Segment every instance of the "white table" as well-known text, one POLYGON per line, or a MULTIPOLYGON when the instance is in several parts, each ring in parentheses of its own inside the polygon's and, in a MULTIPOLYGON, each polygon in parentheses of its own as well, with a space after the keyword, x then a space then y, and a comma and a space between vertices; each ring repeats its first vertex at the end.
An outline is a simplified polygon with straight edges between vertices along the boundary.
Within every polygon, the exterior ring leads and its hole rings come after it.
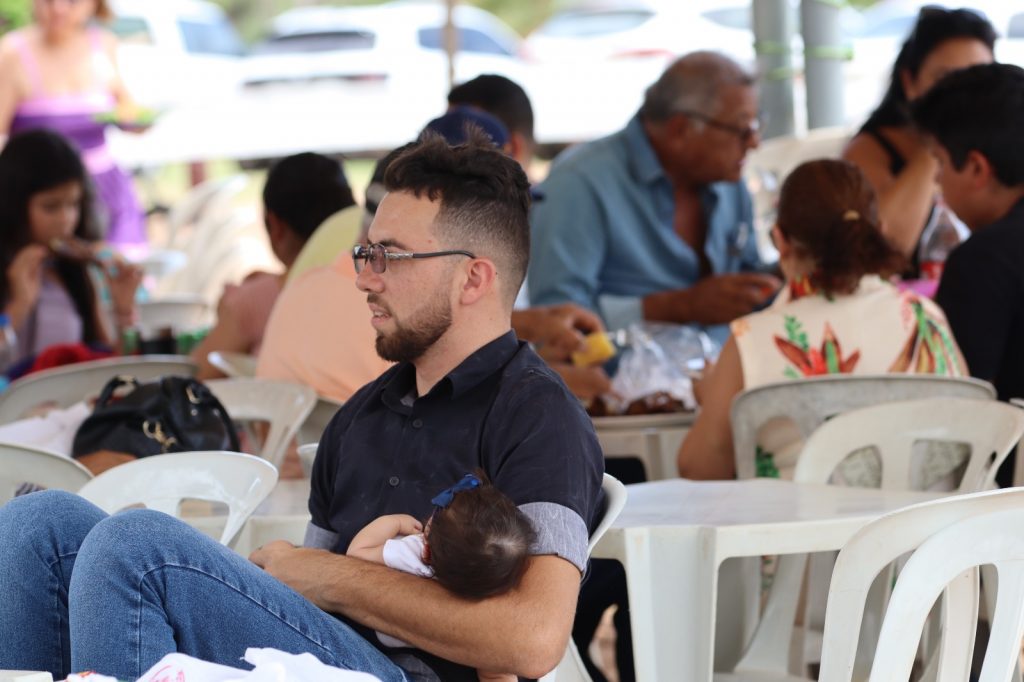
POLYGON ((695 420, 695 412, 642 415, 630 415, 593 418, 596 433, 605 457, 634 456, 643 462, 648 480, 661 480, 677 477, 677 454, 679 447, 695 420))
POLYGON ((936 498, 942 494, 838 487, 767 479, 703 482, 676 479, 628 486, 629 498, 621 516, 595 548, 594 557, 619 559, 625 567, 629 594, 637 680, 711 681, 713 672, 715 619, 719 567, 726 558, 838 550, 859 528, 888 511, 936 498))

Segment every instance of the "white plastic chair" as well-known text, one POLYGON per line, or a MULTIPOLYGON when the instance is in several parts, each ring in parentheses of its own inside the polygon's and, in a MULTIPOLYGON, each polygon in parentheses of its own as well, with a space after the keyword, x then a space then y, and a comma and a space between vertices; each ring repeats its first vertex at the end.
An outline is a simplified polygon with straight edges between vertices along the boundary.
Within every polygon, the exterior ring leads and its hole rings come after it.
POLYGON ((257 359, 255 356, 244 353, 227 351, 211 351, 207 357, 210 364, 230 378, 254 378, 256 373, 257 359))
POLYGON ((300 443, 314 443, 319 441, 327 425, 342 406, 341 402, 320 396, 312 410, 300 427, 298 433, 298 439, 300 443))
POLYGON ((170 294, 152 300, 140 302, 138 306, 139 312, 139 326, 145 336, 161 328, 168 327, 175 331, 188 331, 208 326, 210 322, 210 307, 203 298, 195 294, 170 294))
POLYGON ((1024 490, 1012 489, 951 497, 910 507, 880 518, 857 533, 840 552, 830 586, 820 673, 820 682, 849 682, 857 665, 858 647, 857 634, 872 584, 883 568, 906 552, 914 551, 902 570, 886 610, 869 678, 871 682, 909 679, 925 620, 945 588, 943 627, 936 674, 938 680, 968 680, 979 601, 975 567, 993 563, 998 574, 997 606, 980 678, 981 682, 1009 682, 1019 659, 1024 628, 1024 535, 1019 531, 1024 523, 1024 490))
POLYGON ((215 219, 228 209, 235 196, 243 190, 249 181, 242 173, 225 178, 208 180, 191 189, 185 197, 171 208, 167 218, 167 248, 174 248, 185 226, 193 225, 197 230, 203 219, 215 219))
POLYGON ((111 468, 80 487, 79 495, 111 514, 139 504, 180 518, 179 508, 182 500, 194 499, 225 503, 228 508, 227 522, 220 537, 220 543, 230 546, 246 521, 256 508, 272 491, 278 479, 277 469, 266 460, 246 454, 223 451, 197 451, 151 456, 111 468))
POLYGON ((43 404, 55 407, 66 408, 84 399, 98 394, 109 380, 120 375, 131 375, 142 381, 154 380, 166 375, 195 376, 197 365, 187 357, 170 355, 144 355, 111 358, 74 364, 42 371, 26 376, 12 383, 0 396, 0 424, 5 424, 22 418, 31 410, 43 404))
MULTIPOLYGON (((992 488, 996 471, 1024 435, 1024 410, 996 401, 955 398, 932 398, 928 399, 886 403, 842 413, 821 426, 808 439, 797 463, 793 479, 800 482, 827 483, 838 465, 848 454, 866 447, 876 447, 882 464, 881 489, 911 489, 912 456, 915 443, 922 441, 952 442, 969 446, 969 458, 958 488, 962 494, 992 488)), ((779 560, 768 601, 751 642, 730 679, 765 679, 771 673, 779 673, 803 663, 803 642, 797 638, 796 660, 791 659, 794 621, 806 562, 806 555, 784 555, 779 560)), ((882 580, 872 603, 883 604, 888 592, 882 580)), ((877 630, 869 630, 862 635, 870 646, 877 636, 877 630)), ((815 626, 815 613, 805 615, 806 627, 815 626)), ((811 586, 816 583, 812 567, 811 586)))
POLYGON ((8 443, 0 443, 0 506, 12 499, 20 486, 25 482, 51 489, 57 489, 76 492, 93 477, 90 471, 73 459, 47 450, 8 443))
POLYGON ((279 468, 299 428, 315 405, 317 398, 315 391, 310 387, 290 382, 251 378, 212 379, 205 384, 224 406, 233 421, 265 421, 269 423, 269 429, 264 439, 259 455, 279 468))
POLYGON ((995 389, 987 382, 967 377, 959 378, 914 374, 883 374, 879 375, 836 375, 767 384, 744 391, 734 399, 731 409, 731 417, 737 478, 752 478, 755 474, 755 453, 758 430, 772 418, 790 418, 805 439, 830 417, 854 409, 886 402, 942 396, 991 400, 995 398, 995 389))
MULTIPOLYGON (((588 557, 597 543, 616 520, 624 507, 628 496, 627 489, 619 480, 608 474, 603 474, 602 489, 605 495, 605 508, 600 522, 591 535, 588 545, 588 557)), ((538 682, 585 682, 591 682, 591 678, 587 672, 571 637, 565 655, 556 668, 538 682)))

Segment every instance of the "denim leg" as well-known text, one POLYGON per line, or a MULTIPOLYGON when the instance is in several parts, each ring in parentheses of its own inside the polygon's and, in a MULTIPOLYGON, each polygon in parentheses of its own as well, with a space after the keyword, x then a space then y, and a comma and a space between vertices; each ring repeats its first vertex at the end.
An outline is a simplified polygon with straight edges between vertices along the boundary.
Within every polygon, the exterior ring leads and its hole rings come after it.
POLYGON ((50 490, 33 493, 13 499, 0 508, 0 669, 48 670, 57 679, 63 679, 71 672, 68 621, 68 587, 80 545, 92 528, 107 515, 80 497, 62 491, 50 490))
POLYGON ((83 544, 69 590, 72 666, 76 669, 90 669, 120 678, 135 679, 166 654, 176 650, 214 663, 247 668, 241 659, 247 647, 271 647, 292 653, 309 652, 328 665, 371 673, 388 682, 405 680, 403 671, 347 625, 322 610, 244 558, 166 514, 147 510, 131 510, 114 515, 96 525, 83 544))

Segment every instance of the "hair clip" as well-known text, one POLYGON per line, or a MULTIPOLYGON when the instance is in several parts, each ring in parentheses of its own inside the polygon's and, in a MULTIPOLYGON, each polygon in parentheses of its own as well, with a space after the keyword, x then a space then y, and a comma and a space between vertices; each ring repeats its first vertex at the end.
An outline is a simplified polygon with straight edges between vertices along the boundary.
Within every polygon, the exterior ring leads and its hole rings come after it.
POLYGON ((473 474, 466 474, 460 481, 435 496, 430 502, 435 506, 441 508, 446 508, 451 504, 454 498, 455 494, 471 490, 480 486, 481 482, 479 478, 473 474))
POLYGON ((860 219, 861 217, 859 212, 853 209, 849 209, 843 214, 842 219, 845 221, 855 221, 860 219))

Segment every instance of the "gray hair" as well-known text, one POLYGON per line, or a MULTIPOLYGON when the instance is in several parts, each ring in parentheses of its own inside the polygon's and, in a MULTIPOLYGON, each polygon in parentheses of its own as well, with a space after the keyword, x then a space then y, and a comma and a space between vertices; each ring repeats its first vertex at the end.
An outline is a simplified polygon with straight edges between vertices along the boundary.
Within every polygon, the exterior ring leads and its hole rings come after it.
POLYGON ((756 81, 755 77, 731 59, 720 53, 708 51, 697 51, 681 57, 668 67, 655 83, 646 90, 644 101, 640 111, 642 118, 651 122, 661 122, 682 111, 693 111, 708 115, 715 106, 722 88, 731 85, 752 86, 756 81))

